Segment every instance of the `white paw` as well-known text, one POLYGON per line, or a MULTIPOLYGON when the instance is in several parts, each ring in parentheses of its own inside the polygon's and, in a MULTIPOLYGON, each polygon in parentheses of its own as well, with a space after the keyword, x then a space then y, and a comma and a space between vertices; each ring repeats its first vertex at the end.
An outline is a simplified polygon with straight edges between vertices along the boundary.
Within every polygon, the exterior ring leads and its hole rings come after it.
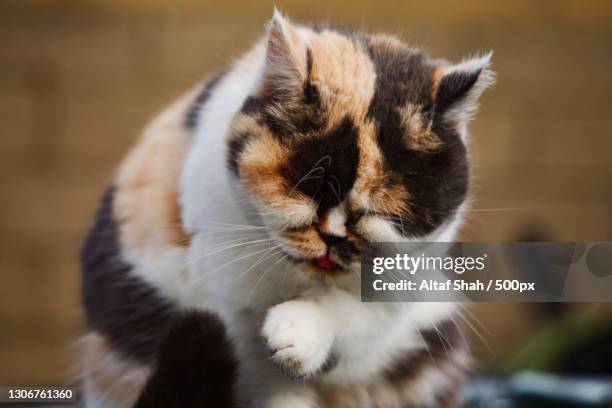
POLYGON ((263 326, 262 333, 272 359, 278 365, 292 377, 299 378, 312 375, 318 371, 326 361, 330 351, 334 336, 333 330, 329 321, 317 305, 307 301, 296 300, 283 303, 273 307, 268 312, 263 326))

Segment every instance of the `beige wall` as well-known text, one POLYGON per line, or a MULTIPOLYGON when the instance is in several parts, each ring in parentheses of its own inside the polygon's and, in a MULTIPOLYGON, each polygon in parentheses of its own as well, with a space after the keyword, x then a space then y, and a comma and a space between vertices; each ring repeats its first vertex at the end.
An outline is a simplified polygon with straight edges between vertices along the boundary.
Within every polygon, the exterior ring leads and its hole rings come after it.
MULTIPOLYGON (((205 1, 130 0, 62 1, 5 0, 0 5, 0 126, 0 180, 0 260, 3 282, 0 286, 0 384, 61 383, 68 363, 68 346, 83 329, 78 303, 77 251, 98 197, 116 165, 147 119, 183 90, 246 47, 260 34, 273 6, 266 2, 223 2, 221 7, 205 1)), ((413 43, 426 45, 433 55, 453 58, 493 49, 499 84, 484 96, 482 109, 473 126, 472 150, 476 166, 473 209, 463 237, 474 240, 513 240, 527 235, 557 240, 612 240, 612 75, 612 2, 556 1, 437 2, 439 10, 417 2, 358 0, 350 2, 280 2, 280 7, 298 21, 325 18, 333 22, 399 33, 413 43)), ((494 353, 483 351, 484 359, 500 359, 541 321, 531 317, 529 306, 485 305, 475 310, 492 335, 485 335, 494 353)))

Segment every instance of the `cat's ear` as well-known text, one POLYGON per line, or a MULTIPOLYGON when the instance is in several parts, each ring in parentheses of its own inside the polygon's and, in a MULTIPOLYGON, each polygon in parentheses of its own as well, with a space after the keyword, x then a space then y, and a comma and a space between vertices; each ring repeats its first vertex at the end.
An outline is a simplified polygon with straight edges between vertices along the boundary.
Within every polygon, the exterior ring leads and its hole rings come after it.
POLYGON ((275 8, 272 20, 268 24, 268 29, 266 43, 266 58, 262 84, 262 92, 267 93, 282 90, 301 90, 307 74, 306 49, 306 44, 295 26, 276 9, 275 8))
POLYGON ((494 83, 494 74, 491 68, 491 58, 493 53, 491 52, 483 56, 466 60, 456 65, 440 64, 434 71, 434 120, 446 123, 452 123, 461 127, 465 126, 478 106, 478 100, 484 90, 494 83))

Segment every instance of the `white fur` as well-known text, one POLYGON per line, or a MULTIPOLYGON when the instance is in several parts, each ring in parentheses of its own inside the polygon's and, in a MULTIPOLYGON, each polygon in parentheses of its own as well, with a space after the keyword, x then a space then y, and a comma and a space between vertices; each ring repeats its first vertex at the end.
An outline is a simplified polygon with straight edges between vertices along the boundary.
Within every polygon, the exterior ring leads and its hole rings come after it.
POLYGON ((344 237, 347 233, 345 224, 347 216, 343 206, 336 206, 329 210, 327 217, 328 217, 327 224, 327 231, 323 231, 331 235, 339 236, 344 237))
POLYGON ((273 393, 261 404, 264 405, 268 408, 316 408, 319 406, 315 392, 307 386, 296 384, 288 384, 283 389, 273 393))
POLYGON ((122 250, 121 256, 126 263, 133 266, 128 273, 138 276, 153 286, 160 289, 164 295, 174 299, 180 300, 184 296, 187 282, 185 278, 186 272, 185 262, 187 251, 183 248, 177 247, 173 245, 166 245, 160 248, 159 247, 142 251, 124 248, 122 250))
POLYGON ((84 406, 90 408, 131 408, 131 402, 122 401, 109 395, 100 390, 92 384, 91 380, 86 376, 83 381, 83 396, 84 406))
POLYGON ((299 299, 285 302, 270 308, 263 325, 262 334, 267 341, 267 345, 272 354, 272 359, 280 364, 295 363, 300 364, 299 376, 308 376, 317 372, 326 361, 334 339, 334 329, 332 320, 327 317, 325 311, 312 301, 299 299))

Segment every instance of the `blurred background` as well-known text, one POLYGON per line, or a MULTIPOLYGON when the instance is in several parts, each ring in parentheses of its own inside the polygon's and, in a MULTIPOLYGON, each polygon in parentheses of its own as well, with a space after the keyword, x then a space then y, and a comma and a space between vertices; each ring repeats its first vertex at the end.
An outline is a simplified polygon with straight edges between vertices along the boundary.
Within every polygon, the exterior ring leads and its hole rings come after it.
MULTIPOLYGON (((66 384, 72 346, 84 329, 79 304, 78 250, 98 199, 115 168, 148 120, 187 88, 248 47, 261 35, 272 12, 272 2, 184 0, 1 0, 0 5, 0 169, 0 385, 66 384)), ((473 241, 558 240, 612 241, 612 2, 606 0, 417 2, 392 0, 315 1, 277 1, 279 8, 298 22, 325 20, 338 24, 396 33, 412 44, 425 46, 433 56, 457 60, 474 53, 494 50, 494 68, 498 74, 498 84, 484 95, 481 110, 473 124, 471 150, 476 164, 472 211, 460 239, 473 241)), ((567 373, 612 373, 612 306, 603 304, 526 304, 494 303, 474 305, 469 316, 475 352, 480 359, 482 372, 502 374, 528 369, 567 373)))

